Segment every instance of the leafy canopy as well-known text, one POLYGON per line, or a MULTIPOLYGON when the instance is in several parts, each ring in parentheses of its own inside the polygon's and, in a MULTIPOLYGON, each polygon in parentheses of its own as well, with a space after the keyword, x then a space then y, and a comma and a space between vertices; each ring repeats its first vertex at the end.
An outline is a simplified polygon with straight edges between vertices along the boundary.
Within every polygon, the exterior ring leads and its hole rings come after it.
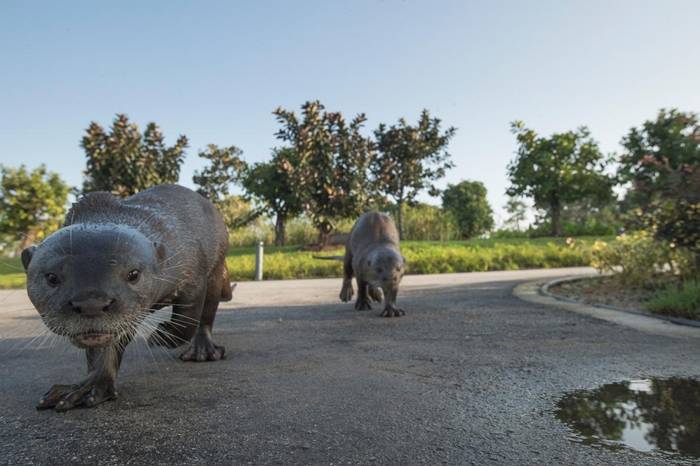
POLYGON ((304 208, 323 237, 332 231, 335 218, 354 217, 364 210, 371 196, 368 178, 368 167, 373 155, 370 140, 359 133, 366 119, 365 114, 359 114, 348 123, 340 112, 326 112, 324 106, 318 101, 307 101, 301 108, 301 115, 279 108, 273 112, 281 126, 276 135, 278 139, 289 144, 292 152, 278 153, 279 159, 277 164, 289 179, 303 200, 304 208))
POLYGON ((174 145, 169 147, 165 145, 164 137, 157 125, 152 122, 148 123, 142 135, 136 123, 131 123, 125 114, 117 114, 108 133, 96 121, 91 123, 81 141, 81 145, 85 152, 87 159, 83 192, 100 191, 108 191, 123 197, 133 194, 158 184, 178 182, 180 169, 183 162, 188 141, 185 136, 180 136, 174 145))
POLYGON ((208 161, 209 163, 205 168, 200 171, 196 171, 193 177, 193 181, 198 187, 197 191, 204 196, 216 203, 221 202, 229 196, 229 191, 232 184, 240 180, 244 177, 248 167, 246 163, 241 157, 243 153, 238 147, 232 146, 220 148, 213 144, 209 144, 206 149, 198 153, 199 157, 208 161))
POLYGON ((573 131, 555 133, 548 137, 539 136, 534 130, 526 128, 523 122, 517 121, 511 124, 511 129, 517 140, 518 146, 515 159, 509 164, 507 170, 511 185, 507 190, 508 196, 524 196, 532 198, 536 208, 547 210, 553 225, 553 234, 559 234, 561 209, 566 204, 585 199, 603 204, 608 203, 612 196, 613 178, 604 172, 611 160, 603 156, 596 141, 591 137, 590 132, 585 126, 573 131))
POLYGON ((494 226, 493 213, 486 197, 487 191, 483 183, 476 181, 463 181, 455 185, 449 184, 442 194, 442 201, 443 209, 452 213, 459 226, 462 237, 466 239, 474 237, 490 231, 494 226))
POLYGON ((23 165, 18 168, 1 167, 0 194, 0 234, 16 239, 23 238, 20 242, 22 247, 36 240, 40 240, 59 228, 63 221, 66 210, 67 199, 70 192, 68 185, 62 181, 58 174, 47 171, 46 167, 42 165, 30 171, 23 165))

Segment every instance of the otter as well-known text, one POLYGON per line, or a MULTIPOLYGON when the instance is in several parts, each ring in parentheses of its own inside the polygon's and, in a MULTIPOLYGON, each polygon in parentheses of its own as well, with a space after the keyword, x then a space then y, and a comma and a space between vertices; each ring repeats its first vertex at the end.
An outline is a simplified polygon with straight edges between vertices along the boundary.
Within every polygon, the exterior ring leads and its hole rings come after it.
POLYGON ((219 302, 233 299, 225 260, 228 244, 227 229, 220 214, 212 203, 200 194, 178 185, 158 185, 121 200, 107 192, 89 193, 76 202, 67 213, 63 227, 48 237, 39 245, 26 248, 20 256, 27 275, 27 292, 44 323, 52 332, 66 337, 76 346, 86 350, 88 376, 75 385, 54 385, 40 400, 36 408, 63 411, 79 407, 92 407, 117 397, 116 380, 124 351, 149 313, 172 305, 170 320, 159 324, 149 339, 149 343, 175 347, 191 342, 189 346, 179 357, 184 361, 214 361, 225 357, 225 348, 212 340, 212 327, 219 302))
POLYGON ((358 294, 354 309, 361 310, 371 310, 370 300, 381 301, 383 293, 384 304, 383 317, 397 317, 405 315, 405 311, 396 306, 396 302, 399 285, 405 271, 406 260, 401 254, 399 243, 399 235, 394 223, 389 215, 378 212, 367 212, 360 216, 354 225, 347 241, 343 260, 344 276, 339 298, 344 302, 350 301, 354 294, 352 279, 354 274, 358 287, 358 294))

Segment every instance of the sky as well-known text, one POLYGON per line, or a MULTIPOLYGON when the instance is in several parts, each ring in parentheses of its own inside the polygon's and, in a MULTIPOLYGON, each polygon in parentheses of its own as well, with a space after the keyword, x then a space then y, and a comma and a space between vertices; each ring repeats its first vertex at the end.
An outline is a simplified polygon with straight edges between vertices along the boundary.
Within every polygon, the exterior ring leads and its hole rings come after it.
MULTIPOLYGON (((60 2, 3 0, 0 4, 0 164, 33 167, 43 163, 73 186, 81 186, 85 157, 78 143, 91 120, 108 127, 116 113, 125 113, 142 127, 151 120, 159 124, 169 144, 184 133, 191 142, 179 182, 191 188, 193 171, 203 166, 196 154, 208 144, 239 146, 249 162, 265 160, 280 142, 273 137, 278 126, 271 112, 279 106, 296 110, 307 100, 319 99, 328 110, 340 111, 349 118, 363 111, 367 116, 366 135, 382 122, 390 124, 402 117, 414 122, 424 107, 458 132, 449 146, 455 165, 440 186, 466 179, 483 181, 498 220, 502 220, 508 182, 505 168, 517 149, 508 124, 517 118, 544 135, 587 125, 605 153, 620 152, 619 140, 629 129, 653 117, 661 107, 700 112, 700 2, 695 0, 535 1, 239 1, 60 2)), ((421 195, 422 200, 439 205, 439 199, 421 195)))

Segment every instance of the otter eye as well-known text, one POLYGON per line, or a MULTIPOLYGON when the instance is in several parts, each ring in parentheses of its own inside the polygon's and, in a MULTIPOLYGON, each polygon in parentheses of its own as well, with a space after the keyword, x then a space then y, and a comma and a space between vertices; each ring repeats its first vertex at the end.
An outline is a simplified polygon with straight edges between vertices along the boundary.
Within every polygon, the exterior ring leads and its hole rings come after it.
POLYGON ((56 274, 52 273, 48 273, 44 276, 49 286, 54 287, 58 286, 60 284, 60 280, 56 274))
POLYGON ((126 277, 126 280, 131 283, 134 283, 138 281, 140 277, 140 271, 136 269, 129 271, 126 277))

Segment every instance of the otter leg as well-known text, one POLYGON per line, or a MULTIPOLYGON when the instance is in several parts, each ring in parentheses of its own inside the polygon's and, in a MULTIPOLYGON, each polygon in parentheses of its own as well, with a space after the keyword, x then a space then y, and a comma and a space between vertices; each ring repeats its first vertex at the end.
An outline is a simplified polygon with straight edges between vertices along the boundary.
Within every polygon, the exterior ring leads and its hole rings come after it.
POLYGON ((357 300, 355 304, 355 310, 371 310, 371 306, 368 291, 369 285, 367 282, 363 281, 358 278, 358 293, 357 300))
MULTIPOLYGON (((149 337, 148 342, 149 346, 164 346, 168 348, 173 348, 181 346, 190 341, 194 335, 197 328, 201 313, 199 312, 201 305, 194 304, 188 300, 182 300, 184 301, 173 304, 172 314, 170 320, 166 322, 161 322, 158 327, 149 337)), ((201 303, 201 299, 193 301, 201 303)))
POLYGON ((221 298, 222 284, 221 280, 222 274, 215 271, 208 284, 206 296, 200 321, 193 339, 189 348, 180 355, 180 359, 184 361, 193 361, 197 362, 208 361, 216 361, 224 358, 225 354, 225 348, 215 344, 212 338, 212 329, 215 317, 221 298))
POLYGON ((384 300, 385 306, 381 316, 386 317, 399 317, 405 315, 405 311, 401 309, 396 306, 396 300, 398 291, 397 287, 388 290, 384 290, 384 300))
POLYGON ((104 348, 88 348, 86 352, 88 371, 88 377, 76 385, 54 385, 39 401, 36 408, 40 410, 53 408, 57 411, 65 411, 76 408, 83 407, 88 408, 93 407, 103 402, 116 399, 117 395, 116 386, 116 380, 125 347, 131 340, 131 336, 125 336, 117 344, 104 348))
POLYGON ((352 284, 353 273, 352 260, 352 255, 348 247, 346 248, 343 271, 344 269, 344 274, 342 286, 340 293, 340 298, 342 302, 348 302, 352 299, 354 292, 352 284))

